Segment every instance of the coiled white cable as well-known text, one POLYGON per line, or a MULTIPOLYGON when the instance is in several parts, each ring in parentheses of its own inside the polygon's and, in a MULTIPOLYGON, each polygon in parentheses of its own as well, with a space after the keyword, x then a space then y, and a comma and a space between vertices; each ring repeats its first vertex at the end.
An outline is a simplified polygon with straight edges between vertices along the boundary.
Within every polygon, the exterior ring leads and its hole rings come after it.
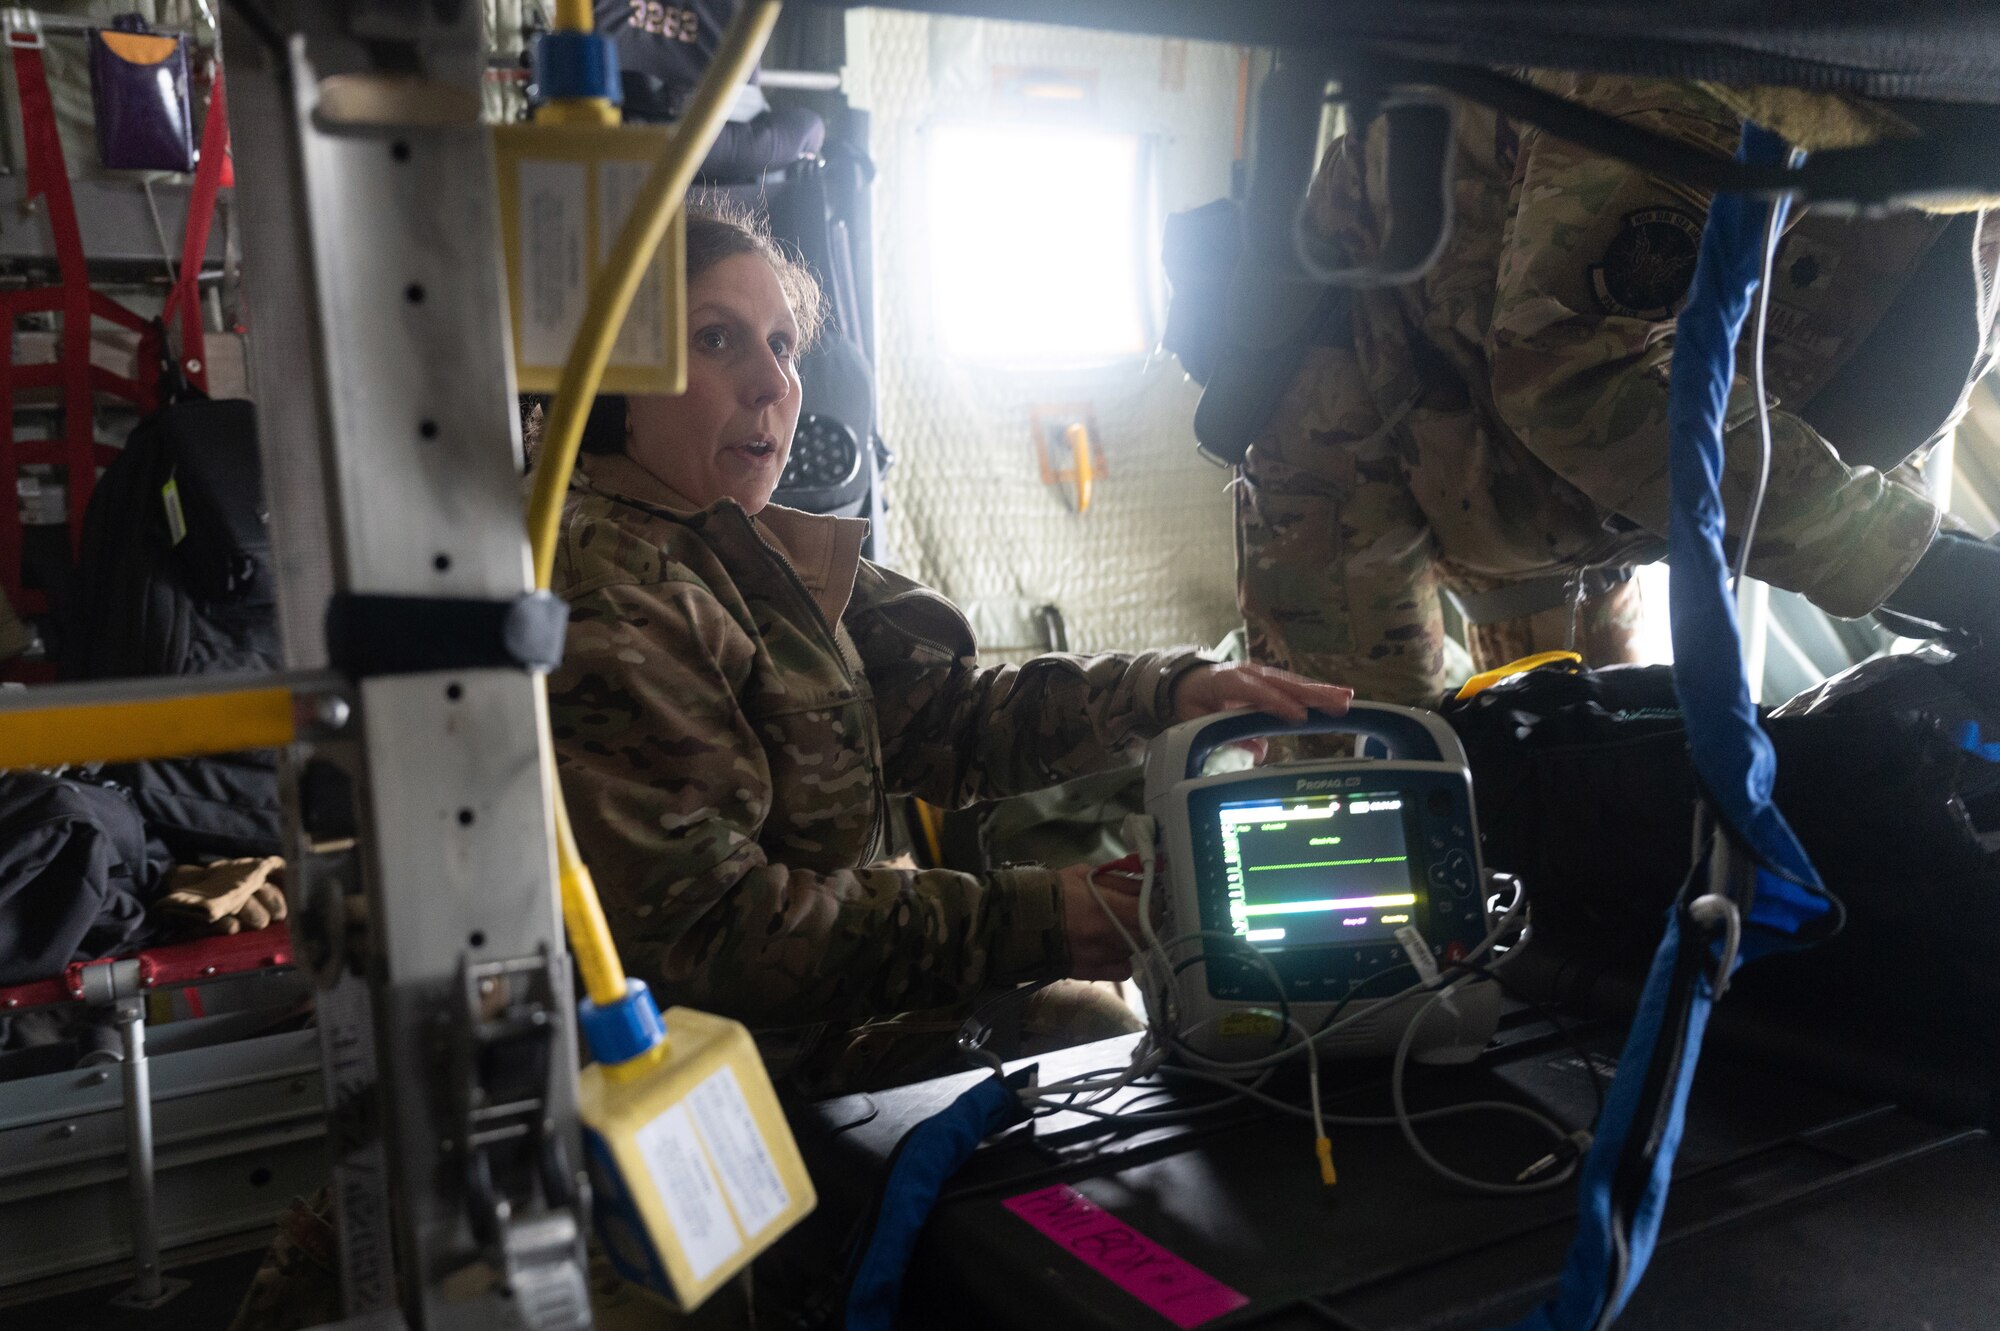
MULTIPOLYGON (((1506 1195, 1539 1192, 1562 1186, 1572 1178, 1589 1143, 1589 1133, 1569 1130, 1537 1109, 1508 1101, 1481 1100, 1411 1112, 1402 1085, 1417 1029, 1433 1010, 1457 991, 1491 981, 1482 976, 1450 980, 1440 988, 1423 980, 1373 1002, 1394 1002, 1429 990, 1433 996, 1413 1017, 1400 1040, 1391 1073, 1391 1116, 1326 1115, 1320 1085, 1320 1044, 1371 1013, 1372 1005, 1311 1032, 1290 1016, 1282 978, 1265 954, 1227 930, 1193 930, 1161 940, 1152 923, 1152 901, 1158 878, 1157 828, 1150 816, 1131 815, 1123 828, 1127 843, 1136 846, 1141 868, 1136 938, 1105 900, 1094 873, 1086 878, 1092 896, 1131 951, 1133 971, 1145 1001, 1148 1027, 1127 1064, 1023 1088, 1022 1099, 1037 1114, 1069 1112, 1100 1119, 1146 1125, 1182 1122, 1241 1098, 1312 1122, 1324 1179, 1333 1181, 1327 1126, 1397 1127, 1420 1161, 1447 1182, 1477 1193, 1506 1195), (1174 1000, 1173 949, 1210 940, 1241 946, 1273 986, 1285 1025, 1298 1039, 1269 1054, 1240 1060, 1215 1059, 1188 1047, 1186 1041, 1204 1026, 1181 1029, 1174 1000), (1415 1125, 1468 1113, 1504 1113, 1533 1123, 1555 1141, 1555 1148, 1510 1184, 1472 1178, 1439 1161, 1416 1136, 1415 1125), (1102 1109, 1100 1104, 1153 1077, 1198 1081, 1228 1091, 1228 1097, 1195 1106, 1153 1110, 1102 1109), (1309 1107, 1299 1107, 1269 1094, 1261 1088, 1278 1066, 1302 1055, 1308 1062, 1309 1107), (1531 1182, 1526 1178, 1551 1166, 1555 1172, 1531 1182), (1238 1078, 1244 1073, 1260 1074, 1247 1084, 1238 1078), (1168 1062, 1170 1053, 1185 1065, 1168 1062)), ((1464 960, 1476 964, 1507 937, 1526 910, 1525 895, 1518 891, 1485 936, 1464 960)), ((1204 965, 1206 953, 1195 953, 1188 961, 1204 965)))

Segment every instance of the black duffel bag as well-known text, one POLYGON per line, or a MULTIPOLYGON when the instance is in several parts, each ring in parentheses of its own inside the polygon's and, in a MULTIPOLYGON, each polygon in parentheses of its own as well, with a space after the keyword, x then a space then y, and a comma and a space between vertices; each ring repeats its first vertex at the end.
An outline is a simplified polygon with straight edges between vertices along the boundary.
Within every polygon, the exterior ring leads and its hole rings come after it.
MULTIPOLYGON (((2000 1048, 2000 830, 2000 654, 1955 657, 1930 649, 1863 664, 1765 714, 1778 759, 1775 800, 1848 915, 1840 933, 1808 951, 1770 957, 1743 971, 1731 1000, 1786 1019, 1991 1060, 2000 1048)), ((1618 667, 1596 671, 1539 668, 1443 709, 1469 753, 1487 864, 1520 876, 1529 890, 1536 933, 1553 952, 1631 971, 1643 969, 1661 934, 1666 910, 1690 868, 1696 783, 1667 667, 1618 667)))
MULTIPOLYGON (((194 398, 165 405, 140 423, 98 483, 86 512, 72 602, 66 608, 59 663, 68 679, 105 679, 276 670, 281 664, 276 588, 254 413, 247 401, 194 398)), ((257 752, 115 764, 96 774, 123 789, 157 835, 182 863, 279 852, 281 813, 273 752, 257 752)))

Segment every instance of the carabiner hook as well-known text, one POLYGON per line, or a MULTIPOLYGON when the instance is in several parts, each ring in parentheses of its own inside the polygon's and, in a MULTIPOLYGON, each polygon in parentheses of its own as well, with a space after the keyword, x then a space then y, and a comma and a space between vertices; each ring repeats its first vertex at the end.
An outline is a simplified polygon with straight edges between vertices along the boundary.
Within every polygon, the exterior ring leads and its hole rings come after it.
POLYGON ((1696 898, 1687 907, 1689 918, 1704 930, 1713 931, 1719 924, 1723 931, 1723 949, 1711 978, 1713 997, 1719 1000, 1726 991, 1735 967, 1741 943, 1742 915, 1736 903, 1724 895, 1709 893, 1696 898))

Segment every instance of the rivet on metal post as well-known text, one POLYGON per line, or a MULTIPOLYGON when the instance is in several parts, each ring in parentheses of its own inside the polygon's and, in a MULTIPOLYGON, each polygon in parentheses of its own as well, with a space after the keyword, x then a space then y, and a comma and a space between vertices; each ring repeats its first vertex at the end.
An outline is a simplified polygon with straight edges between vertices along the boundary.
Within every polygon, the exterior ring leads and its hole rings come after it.
POLYGON ((352 708, 347 699, 335 693, 299 693, 294 696, 294 713, 296 726, 302 738, 314 738, 337 734, 346 728, 352 716, 352 708))

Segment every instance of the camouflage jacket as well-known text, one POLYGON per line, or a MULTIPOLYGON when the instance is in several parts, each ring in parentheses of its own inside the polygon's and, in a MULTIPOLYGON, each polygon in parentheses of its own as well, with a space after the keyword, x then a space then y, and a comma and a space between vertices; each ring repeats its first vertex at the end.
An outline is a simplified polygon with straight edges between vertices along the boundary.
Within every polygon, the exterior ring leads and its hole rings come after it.
MULTIPOLYGON (((1454 228, 1442 258, 1418 283, 1361 293, 1352 305, 1352 332, 1373 400, 1342 412, 1355 426, 1391 431, 1415 495, 1446 558, 1473 575, 1511 580, 1628 559, 1664 534, 1668 506, 1666 404, 1675 315, 1690 283, 1708 197, 1468 104, 1457 120, 1454 228)), ((1804 593, 1833 614, 1856 617, 1875 607, 1906 575, 1937 530, 1941 515, 1918 491, 1870 467, 1849 465, 1827 440, 1887 430, 1897 458, 1928 442, 1962 414, 1973 382, 1990 362, 1998 227, 1982 216, 1953 220, 1912 214, 1864 222, 1808 215, 1791 228, 1779 255, 1768 338, 1767 389, 1774 398, 1771 482, 1751 567, 1764 580, 1804 593), (1972 251, 1950 306, 1900 328, 1920 328, 1923 344, 1902 350, 1913 370, 1826 394, 1941 235, 1972 251), (1800 408, 1838 397, 1829 421, 1800 408), (1863 420, 1879 409, 1902 414, 1890 424, 1863 420)), ((1541 86, 1725 157, 1734 151, 1740 120, 1717 99, 1693 85, 1585 75, 1535 75, 1541 86)), ((1337 140, 1314 182, 1311 205, 1315 225, 1361 257, 1379 245, 1377 201, 1386 198, 1382 125, 1363 144, 1337 140)), ((1732 517, 1741 515, 1758 455, 1753 395, 1742 356, 1728 407, 1728 466, 1722 489, 1732 517)))
POLYGON ((571 819, 627 964, 662 996, 771 1029, 958 1004, 987 988, 1067 973, 1057 875, 1037 866, 979 875, 878 867, 887 793, 912 793, 943 807, 1038 788, 1125 761, 1170 720, 1169 693, 1181 674, 1204 659, 1194 652, 1042 656, 1022 666, 978 666, 968 624, 944 597, 858 556, 865 524, 769 507, 753 521, 731 500, 699 512, 627 457, 584 457, 564 518, 554 583, 571 608, 565 661, 548 681, 556 750, 571 819))

